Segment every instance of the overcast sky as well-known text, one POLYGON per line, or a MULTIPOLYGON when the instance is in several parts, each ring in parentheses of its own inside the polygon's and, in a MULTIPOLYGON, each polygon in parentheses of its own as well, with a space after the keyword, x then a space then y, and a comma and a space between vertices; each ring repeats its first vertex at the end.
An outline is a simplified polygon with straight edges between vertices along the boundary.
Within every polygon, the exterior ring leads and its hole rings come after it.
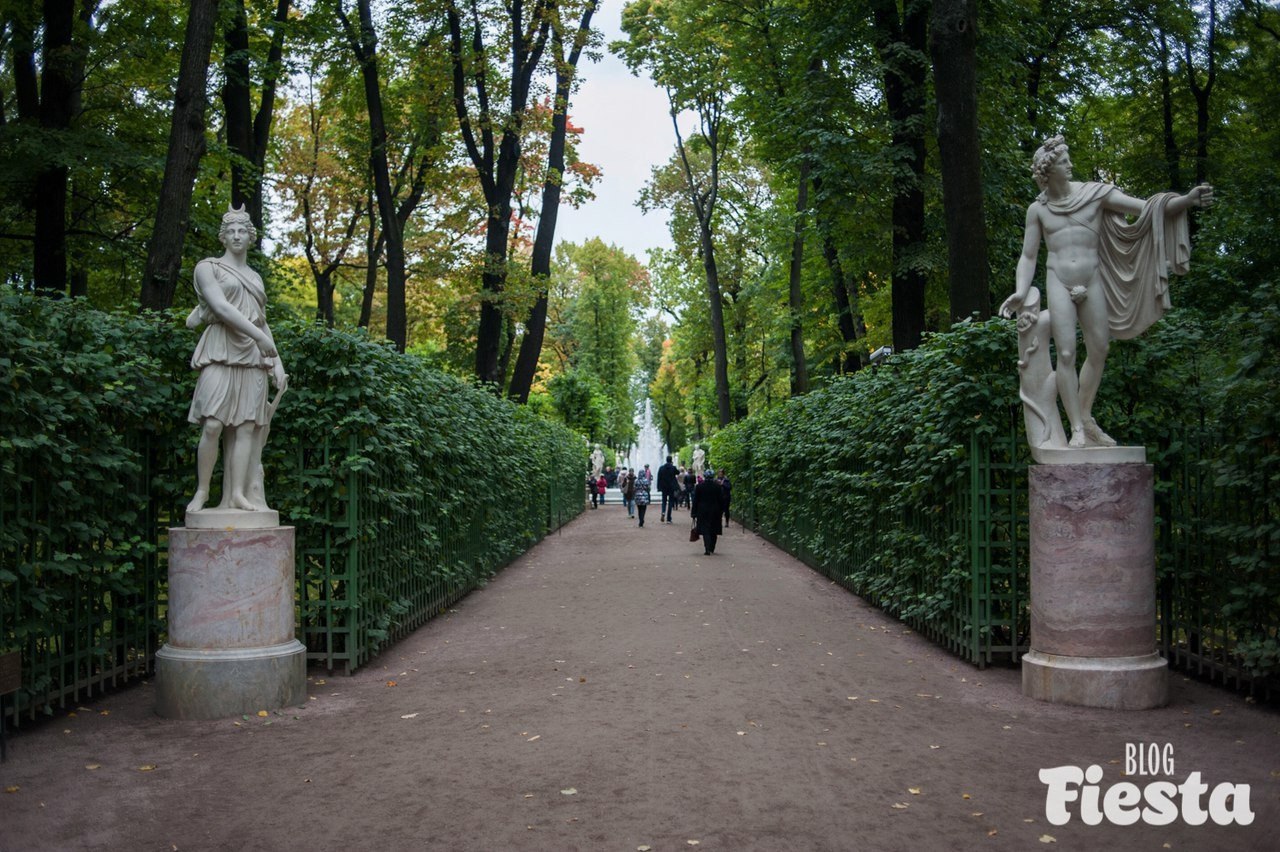
MULTIPOLYGON (((579 243, 594 236, 620 247, 644 263, 649 248, 670 246, 665 210, 644 215, 634 204, 653 167, 669 159, 675 142, 665 95, 647 78, 633 77, 622 62, 606 51, 600 63, 584 63, 580 70, 584 83, 570 101, 569 120, 584 130, 578 148, 581 159, 600 167, 604 173, 595 186, 596 199, 576 210, 562 206, 557 223, 557 240, 579 243)), ((623 38, 619 24, 623 0, 605 0, 593 21, 605 34, 606 43, 623 38)))

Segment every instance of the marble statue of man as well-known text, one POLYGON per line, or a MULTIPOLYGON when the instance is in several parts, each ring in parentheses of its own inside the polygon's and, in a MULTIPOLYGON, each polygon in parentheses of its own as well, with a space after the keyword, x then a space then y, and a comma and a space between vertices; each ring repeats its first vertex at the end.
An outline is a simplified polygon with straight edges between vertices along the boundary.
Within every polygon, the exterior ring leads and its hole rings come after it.
POLYGON ((1033 156, 1032 173, 1042 193, 1027 209, 1023 249, 1017 267, 1015 292, 1000 306, 1000 315, 1019 318, 1021 386, 1031 447, 1110 447, 1116 445, 1091 416, 1111 340, 1139 336, 1169 308, 1168 276, 1188 272, 1190 247, 1186 211, 1212 204, 1214 190, 1205 183, 1184 194, 1160 193, 1145 201, 1132 198, 1112 184, 1074 181, 1068 148, 1061 135, 1049 137, 1033 156), (1047 246, 1046 279, 1047 312, 1040 311, 1039 290, 1032 285, 1041 240, 1047 246), (1076 325, 1082 330, 1087 355, 1078 374, 1076 368, 1076 325), (1071 436, 1063 435, 1054 392, 1067 413, 1071 436), (1051 335, 1058 358, 1054 367, 1048 364, 1048 339, 1051 335))
POLYGON ((196 265, 193 279, 199 302, 186 321, 189 328, 206 325, 193 354, 190 365, 200 372, 187 418, 202 427, 197 452, 197 489, 186 511, 200 512, 208 500, 212 473, 222 444, 224 472, 220 508, 253 511, 267 510, 262 479, 261 457, 272 415, 287 385, 287 378, 266 318, 266 293, 261 277, 247 264, 247 255, 257 236, 249 214, 243 208, 225 213, 218 236, 226 250, 221 257, 204 259, 196 265), (268 397, 268 380, 279 390, 274 401, 268 397))

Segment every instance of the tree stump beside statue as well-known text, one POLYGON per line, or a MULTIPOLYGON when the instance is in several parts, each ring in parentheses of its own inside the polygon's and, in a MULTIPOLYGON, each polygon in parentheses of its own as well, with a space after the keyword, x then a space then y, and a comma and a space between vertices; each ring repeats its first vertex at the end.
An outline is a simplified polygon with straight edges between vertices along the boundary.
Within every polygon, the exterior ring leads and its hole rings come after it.
POLYGON ((1061 136, 1053 136, 1034 153, 1031 171, 1042 193, 1027 209, 1022 253, 1017 266, 1015 292, 1001 304, 1000 314, 1017 319, 1021 399, 1028 442, 1035 464, 1030 470, 1031 598, 1031 650, 1022 660, 1023 694, 1052 702, 1121 709, 1157 708, 1167 702, 1167 663, 1156 653, 1153 472, 1142 446, 1120 446, 1096 423, 1092 412, 1112 339, 1136 338, 1169 309, 1168 276, 1189 271, 1188 210, 1212 204, 1213 188, 1202 184, 1184 195, 1164 192, 1142 202, 1110 184, 1074 181, 1068 148, 1061 136), (1046 245, 1045 307, 1033 282, 1041 243, 1046 245), (1077 373, 1077 327, 1083 336, 1086 356, 1077 373), (1058 403, 1068 417, 1064 431, 1058 403))
POLYGON ((272 419, 288 384, 286 374, 267 321, 264 283, 246 260, 257 233, 244 209, 227 212, 219 234, 225 254, 198 262, 193 276, 198 304, 186 321, 189 328, 205 326, 190 362, 199 375, 187 419, 200 426, 195 494, 187 507, 184 526, 169 530, 168 642, 157 652, 157 712, 168 718, 213 719, 301 704, 305 699, 305 648, 295 637, 294 527, 280 525, 278 512, 268 508, 261 457, 272 419), (220 453, 223 467, 220 503, 208 508, 213 474, 220 453), (269 384, 276 386, 275 399, 269 398, 269 384))

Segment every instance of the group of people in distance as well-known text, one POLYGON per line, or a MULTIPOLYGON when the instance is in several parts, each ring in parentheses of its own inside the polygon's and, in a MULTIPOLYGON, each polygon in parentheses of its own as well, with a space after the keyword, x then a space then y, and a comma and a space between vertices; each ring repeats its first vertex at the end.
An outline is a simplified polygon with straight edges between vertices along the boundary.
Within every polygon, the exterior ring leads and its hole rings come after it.
POLYGON ((615 473, 610 467, 594 477, 589 476, 586 483, 593 509, 604 504, 607 488, 618 488, 629 518, 636 518, 639 527, 644 527, 647 508, 653 500, 654 489, 660 494, 659 522, 672 523, 675 510, 679 508, 687 509, 707 555, 714 553, 717 539, 729 522, 732 486, 729 477, 710 468, 700 473, 691 468, 677 467, 669 454, 654 476, 648 463, 640 471, 623 468, 615 473))

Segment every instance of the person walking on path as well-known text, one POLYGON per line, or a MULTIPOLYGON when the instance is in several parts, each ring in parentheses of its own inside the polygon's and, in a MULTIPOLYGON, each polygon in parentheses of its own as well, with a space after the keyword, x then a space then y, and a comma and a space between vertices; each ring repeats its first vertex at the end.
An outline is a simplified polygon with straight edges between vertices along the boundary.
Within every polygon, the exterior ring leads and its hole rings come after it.
POLYGON ((627 510, 629 518, 635 516, 635 488, 636 478, 634 472, 625 468, 619 478, 620 488, 624 505, 627 510))
POLYGON ((599 477, 596 483, 596 489, 599 499, 600 505, 604 505, 606 501, 605 499, 607 487, 607 480, 603 473, 599 477))
POLYGON ((586 488, 590 497, 592 510, 598 508, 599 494, 596 481, 589 473, 586 479, 586 488))
POLYGON ((650 492, 652 484, 652 478, 648 464, 646 464, 643 471, 635 478, 634 489, 635 504, 638 517, 638 526, 643 528, 645 520, 645 514, 651 498, 650 492))
POLYGON ((665 463, 659 468, 657 486, 662 496, 660 519, 672 524, 672 514, 674 507, 675 497, 679 487, 677 480, 677 467, 673 464, 671 455, 667 455, 665 463))
POLYGON ((724 492, 720 484, 715 478, 714 469, 708 469, 703 478, 693 491, 691 513, 704 546, 704 555, 714 554, 717 538, 722 532, 721 520, 724 512, 724 492))

